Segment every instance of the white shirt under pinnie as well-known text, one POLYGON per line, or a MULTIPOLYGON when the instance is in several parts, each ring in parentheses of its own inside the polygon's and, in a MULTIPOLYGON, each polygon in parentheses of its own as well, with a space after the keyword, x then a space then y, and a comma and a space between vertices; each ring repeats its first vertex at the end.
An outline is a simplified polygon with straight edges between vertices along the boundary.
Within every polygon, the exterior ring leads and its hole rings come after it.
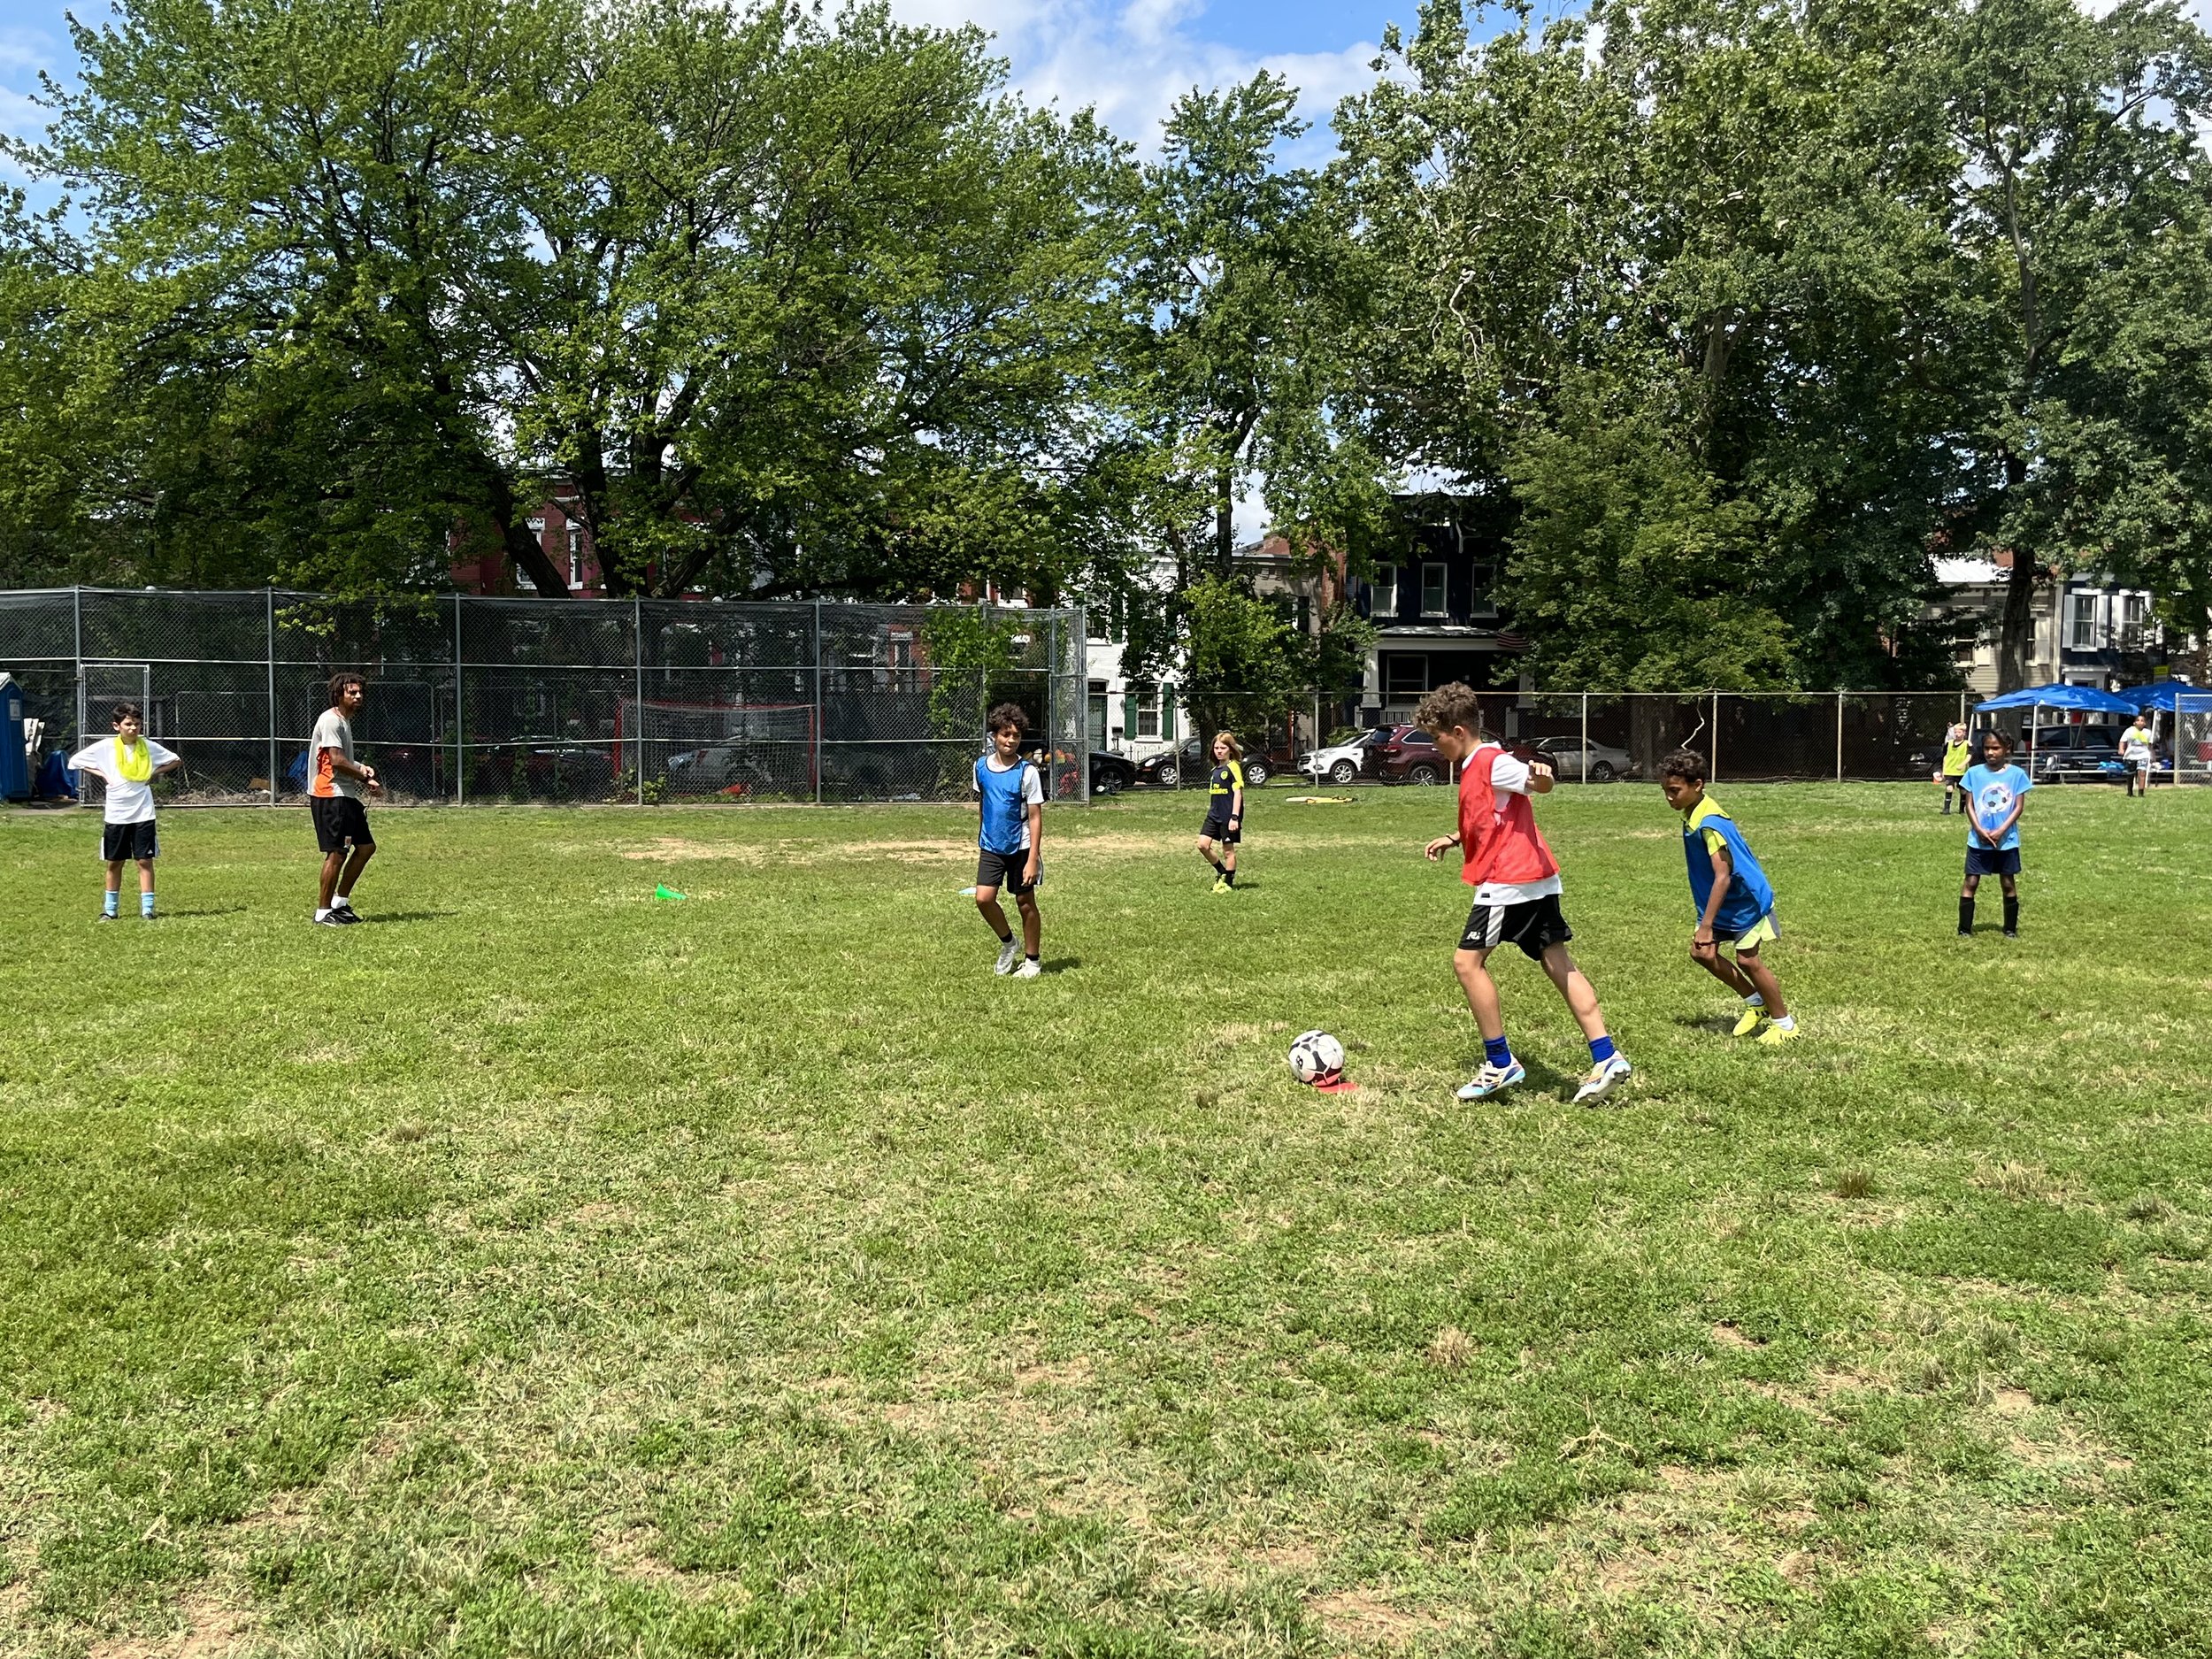
MULTIPOLYGON (((97 741, 71 757, 69 767, 101 777, 105 785, 104 823, 128 825, 153 820, 157 814, 150 779, 134 781, 123 776, 114 737, 111 736, 97 741)), ((158 743, 146 738, 150 770, 156 772, 179 757, 158 743)))
MULTIPOLYGON (((1487 881, 1479 884, 1475 902, 1480 905, 1500 907, 1521 903, 1562 893, 1561 877, 1556 873, 1534 881, 1517 883, 1487 881)), ((1530 764, 1502 752, 1494 761, 1491 774, 1495 812, 1502 816, 1513 795, 1529 794, 1533 772, 1530 764)))
POLYGON ((326 709, 317 720, 310 743, 309 793, 313 796, 322 798, 344 797, 362 799, 363 792, 359 780, 338 770, 330 764, 333 753, 350 762, 353 758, 352 735, 349 720, 334 708, 326 709))

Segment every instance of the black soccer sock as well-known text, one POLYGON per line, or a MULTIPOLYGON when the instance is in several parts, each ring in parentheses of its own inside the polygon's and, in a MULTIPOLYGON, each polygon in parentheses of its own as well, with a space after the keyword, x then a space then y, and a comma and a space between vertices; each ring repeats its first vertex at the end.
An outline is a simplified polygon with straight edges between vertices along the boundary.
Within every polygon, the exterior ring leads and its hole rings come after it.
POLYGON ((1223 879, 1226 884, 1232 887, 1235 885, 1237 872, 1233 868, 1223 866, 1223 879))
POLYGON ((2007 933, 2015 933, 2017 930, 2019 901, 2016 895, 2007 895, 2003 902, 2003 931, 2007 933))
POLYGON ((1962 934, 1971 933, 1973 927, 1976 902, 1973 898, 1962 896, 1959 901, 1958 931, 1962 934))

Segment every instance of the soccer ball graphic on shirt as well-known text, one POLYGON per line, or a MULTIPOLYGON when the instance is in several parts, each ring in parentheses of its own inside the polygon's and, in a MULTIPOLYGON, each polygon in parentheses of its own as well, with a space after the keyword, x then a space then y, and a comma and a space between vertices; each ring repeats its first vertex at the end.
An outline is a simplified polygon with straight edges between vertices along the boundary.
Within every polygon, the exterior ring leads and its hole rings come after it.
POLYGON ((1321 1030, 1310 1030, 1299 1034, 1291 1043, 1287 1056, 1291 1072, 1299 1081, 1309 1084, 1320 1084, 1333 1081, 1341 1075, 1345 1061, 1345 1050, 1338 1039, 1321 1030))
POLYGON ((1978 793, 1976 801, 1983 829, 1993 831, 2004 820, 2014 804, 2015 794, 2009 784, 2001 779, 1986 783, 1978 793))

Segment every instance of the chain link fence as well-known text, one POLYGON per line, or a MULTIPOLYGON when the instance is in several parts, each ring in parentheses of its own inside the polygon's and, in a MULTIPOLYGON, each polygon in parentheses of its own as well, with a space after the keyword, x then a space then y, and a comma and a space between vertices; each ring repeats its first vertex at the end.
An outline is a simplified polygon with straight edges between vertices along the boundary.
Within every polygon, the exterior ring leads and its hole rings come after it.
MULTIPOLYGON (((1654 780, 1658 758, 1677 747, 1694 747, 1708 755, 1716 779, 1731 781, 1834 780, 1927 780, 1938 767, 1948 726, 1970 719, 1976 695, 1963 692, 1629 693, 1540 692, 1508 688, 1478 692, 1486 729, 1515 748, 1541 754, 1563 783, 1654 780)), ((1422 733, 1409 730, 1410 706, 1364 710, 1366 724, 1333 723, 1331 710, 1282 711, 1280 703, 1229 694, 1184 709, 1179 739, 1136 742, 1121 764, 1119 787, 1208 787, 1214 732, 1226 726, 1240 737, 1248 778, 1262 772, 1269 784, 1333 787, 1448 782, 1448 772, 1422 733)))
POLYGON ((1086 799, 1084 623, 1081 611, 809 603, 559 600, 447 595, 357 601, 295 592, 120 591, 82 588, 0 593, 0 668, 16 675, 39 731, 32 768, 108 731, 113 703, 139 703, 150 735, 182 757, 184 766, 163 780, 168 804, 271 803, 305 793, 308 738, 336 671, 363 673, 369 691, 355 726, 357 757, 376 767, 392 803, 855 802, 964 797, 989 705, 1010 700, 1025 707, 1052 800, 1086 799), (952 666, 978 637, 984 621, 988 667, 952 666))

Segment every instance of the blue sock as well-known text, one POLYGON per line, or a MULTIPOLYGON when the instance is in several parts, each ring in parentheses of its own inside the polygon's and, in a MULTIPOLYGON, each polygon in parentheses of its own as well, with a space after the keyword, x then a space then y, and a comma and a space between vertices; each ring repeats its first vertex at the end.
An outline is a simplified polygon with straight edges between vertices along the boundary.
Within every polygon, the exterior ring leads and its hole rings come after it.
POLYGON ((1486 1063, 1500 1069, 1509 1068, 1513 1063, 1507 1038, 1502 1036, 1496 1039, 1484 1039, 1484 1047, 1486 1063))
POLYGON ((111 918, 119 913, 119 892, 112 890, 109 890, 104 893, 104 912, 111 918))
POLYGON ((152 917, 155 910, 155 895, 150 892, 143 892, 141 895, 141 917, 152 917))
POLYGON ((1594 1065, 1604 1064, 1616 1055, 1615 1044, 1609 1035, 1591 1041, 1589 1045, 1594 1065))

